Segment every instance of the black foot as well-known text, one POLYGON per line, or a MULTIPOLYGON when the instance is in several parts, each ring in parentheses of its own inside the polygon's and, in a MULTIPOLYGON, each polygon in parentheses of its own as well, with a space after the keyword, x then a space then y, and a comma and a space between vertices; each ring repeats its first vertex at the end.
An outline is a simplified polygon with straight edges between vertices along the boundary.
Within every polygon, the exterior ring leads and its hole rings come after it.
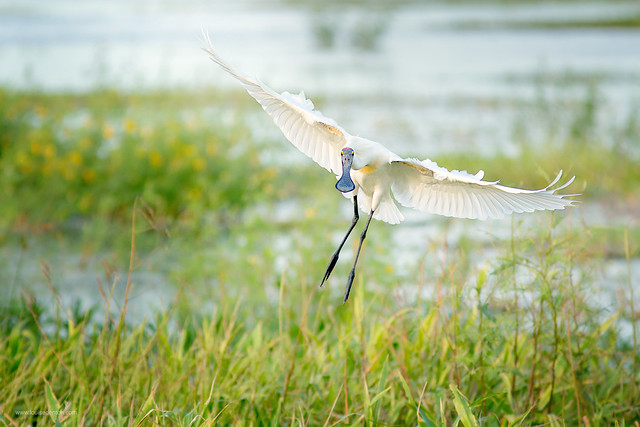
POLYGON ((347 285, 343 302, 343 304, 346 303, 349 297, 351 289, 355 276, 355 269, 352 269, 350 273, 348 278, 347 285))
POLYGON ((320 287, 322 287, 325 282, 329 277, 333 270, 338 260, 339 256, 339 252, 338 251, 333 254, 331 259, 327 267, 323 278, 321 282, 320 287))

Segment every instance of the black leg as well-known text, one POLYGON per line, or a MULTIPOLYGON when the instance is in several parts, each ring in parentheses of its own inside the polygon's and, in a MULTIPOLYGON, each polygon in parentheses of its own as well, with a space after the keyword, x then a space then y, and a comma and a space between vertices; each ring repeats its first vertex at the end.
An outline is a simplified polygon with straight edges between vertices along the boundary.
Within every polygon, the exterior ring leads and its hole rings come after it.
POLYGON ((363 243, 372 218, 375 211, 371 211, 367 222, 361 236, 357 252, 355 258, 354 263, 348 278, 347 286, 345 294, 343 303, 345 303, 348 299, 350 292, 355 276, 355 272, 356 266, 363 243))
POLYGON ((347 233, 338 248, 334 253, 326 269, 324 276, 320 285, 321 288, 324 283, 329 277, 335 266, 339 257, 340 252, 344 245, 351 232, 355 226, 359 219, 357 199, 357 195, 354 195, 354 214, 351 225, 347 233))

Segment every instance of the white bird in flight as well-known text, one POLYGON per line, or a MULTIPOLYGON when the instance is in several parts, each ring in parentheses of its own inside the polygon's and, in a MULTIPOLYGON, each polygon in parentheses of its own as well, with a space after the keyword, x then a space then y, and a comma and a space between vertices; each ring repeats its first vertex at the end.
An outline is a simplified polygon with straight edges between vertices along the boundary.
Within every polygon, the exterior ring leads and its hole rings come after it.
POLYGON ((214 50, 208 34, 203 35, 207 46, 203 48, 213 61, 238 80, 251 96, 256 99, 291 143, 321 166, 339 177, 335 187, 347 197, 353 198, 354 214, 350 228, 330 260, 320 286, 328 279, 336 264, 341 250, 359 218, 358 207, 370 215, 362 232, 352 268, 348 278, 344 299, 346 304, 355 276, 355 269, 366 234, 372 218, 392 224, 400 223, 404 218, 393 199, 405 206, 425 212, 452 217, 485 220, 503 218, 506 214, 562 209, 574 203, 565 197, 576 195, 561 195, 555 193, 571 184, 575 176, 559 188, 551 189, 560 179, 562 170, 548 187, 537 190, 529 190, 502 186, 496 181, 482 181, 484 172, 480 171, 474 175, 465 171, 447 170, 429 159, 401 158, 379 143, 357 136, 351 135, 332 119, 315 110, 312 101, 305 97, 304 92, 294 95, 288 92, 278 93, 257 79, 244 75, 227 64, 214 50))

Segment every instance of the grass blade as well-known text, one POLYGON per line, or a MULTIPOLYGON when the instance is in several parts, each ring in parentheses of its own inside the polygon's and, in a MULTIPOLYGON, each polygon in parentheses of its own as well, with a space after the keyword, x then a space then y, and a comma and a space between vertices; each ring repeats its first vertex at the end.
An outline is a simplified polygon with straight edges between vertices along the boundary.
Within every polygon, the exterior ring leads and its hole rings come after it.
POLYGON ((459 420, 463 423, 465 427, 479 427, 478 421, 473 414, 470 408, 466 398, 459 390, 456 386, 452 384, 450 388, 453 394, 453 400, 454 406, 458 415, 459 420))
POLYGON ((51 418, 57 425, 58 422, 58 411, 61 407, 48 381, 45 378, 45 395, 47 406, 48 411, 51 418))
POLYGON ((376 395, 371 402, 374 406, 374 424, 377 425, 380 418, 381 403, 381 399, 384 394, 389 390, 389 388, 385 389, 388 371, 388 354, 382 366, 381 378, 378 386, 376 395))

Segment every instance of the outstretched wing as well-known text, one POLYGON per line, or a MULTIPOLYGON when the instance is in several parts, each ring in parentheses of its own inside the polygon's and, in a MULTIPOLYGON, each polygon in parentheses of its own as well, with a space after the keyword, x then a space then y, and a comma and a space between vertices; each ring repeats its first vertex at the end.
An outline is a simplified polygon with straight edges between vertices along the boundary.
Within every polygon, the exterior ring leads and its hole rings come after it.
POLYGON ((211 59, 239 81, 252 97, 256 99, 279 127, 290 142, 322 167, 333 172, 337 175, 341 174, 340 151, 345 145, 347 133, 333 120, 322 115, 319 111, 315 110, 312 102, 305 98, 303 91, 296 96, 287 92, 279 94, 258 80, 244 75, 234 69, 229 65, 214 51, 208 34, 204 33, 205 42, 207 46, 202 49, 209 54, 211 59))
POLYGON ((537 190, 528 190, 503 186, 496 182, 482 181, 483 171, 475 175, 470 174, 465 171, 449 171, 430 160, 404 159, 391 162, 392 189, 394 196, 402 205, 430 213, 460 218, 481 219, 496 219, 512 213, 532 212, 536 210, 551 210, 562 209, 573 204, 572 200, 565 199, 568 195, 554 194, 560 190, 571 184, 575 177, 556 189, 550 189, 561 178, 562 170, 550 185, 545 188, 537 190))

